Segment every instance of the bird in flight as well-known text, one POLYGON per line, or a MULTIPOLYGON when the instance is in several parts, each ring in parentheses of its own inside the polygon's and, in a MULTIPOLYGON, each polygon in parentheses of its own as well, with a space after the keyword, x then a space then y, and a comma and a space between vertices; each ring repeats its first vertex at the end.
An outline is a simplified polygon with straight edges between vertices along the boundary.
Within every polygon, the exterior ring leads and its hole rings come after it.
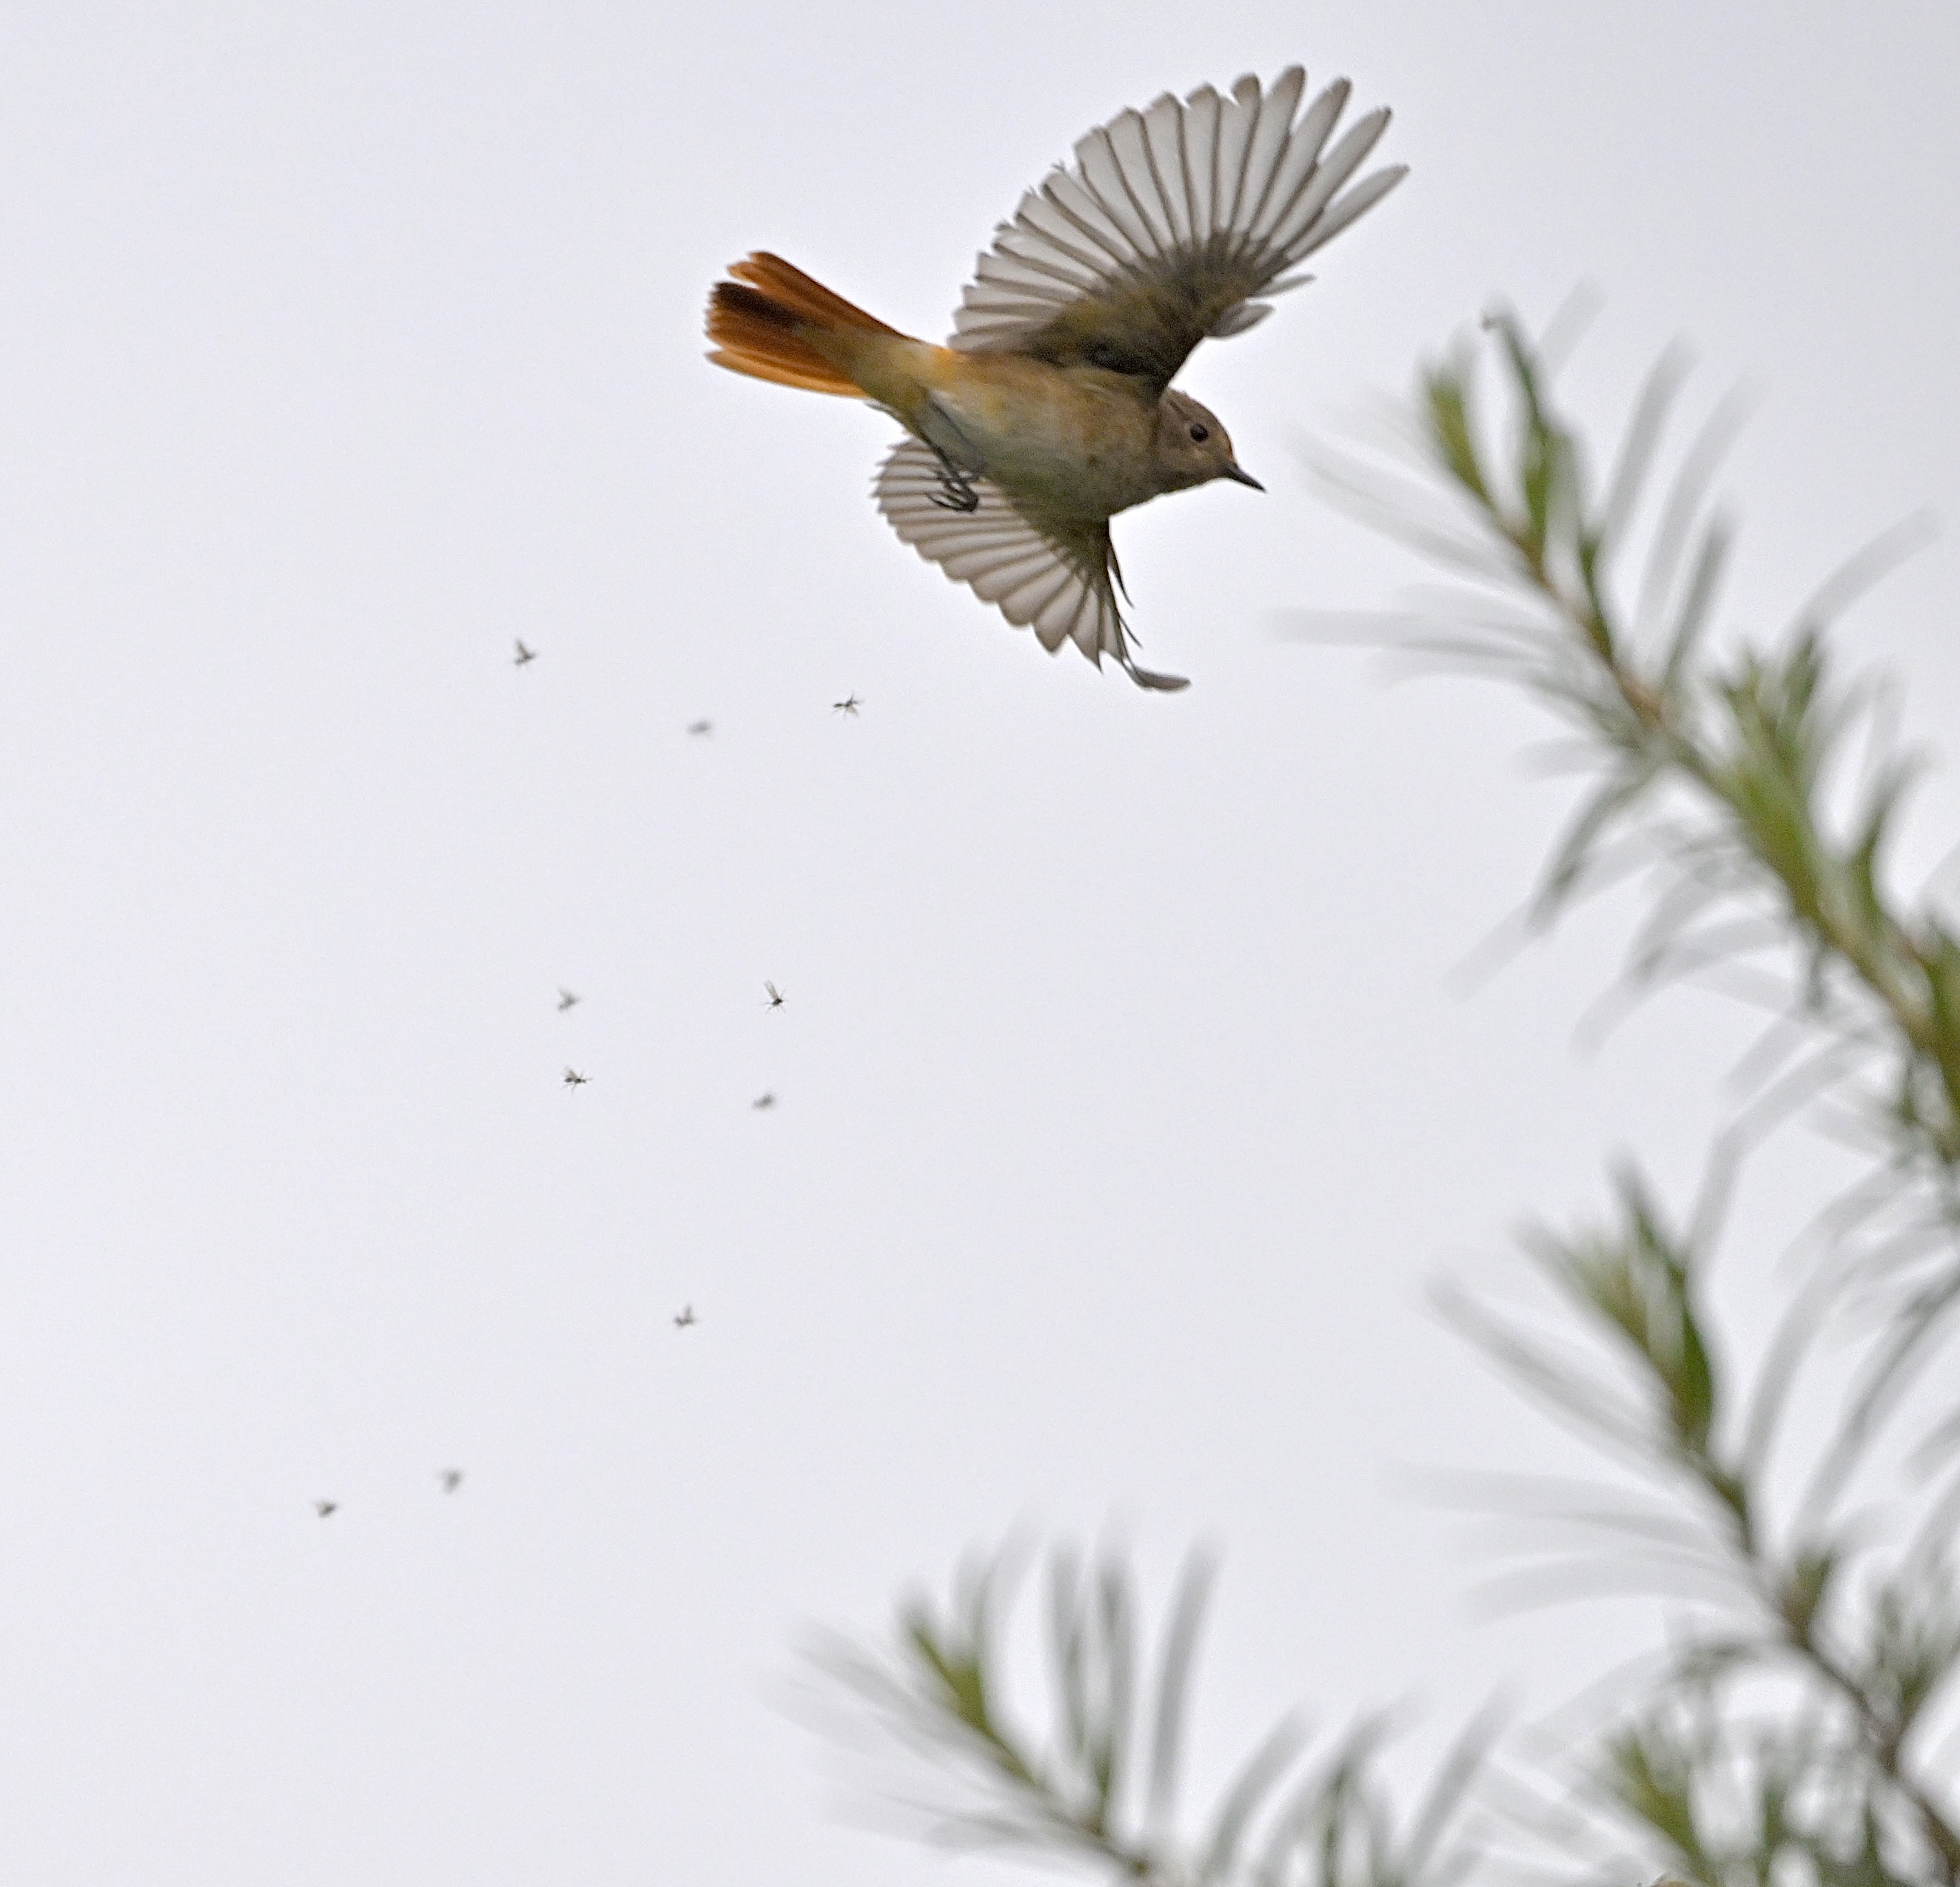
POLYGON ((752 1103, 752 1107, 756 1110, 765 1110, 774 1108, 776 1104, 776 1097, 772 1091, 766 1091, 752 1103))
POLYGON ((861 699, 852 693, 842 700, 833 703, 833 710, 854 718, 858 717, 862 704, 861 699))
POLYGON ((569 1011, 583 999, 579 995, 560 986, 558 991, 558 1010, 561 1012, 569 1011))
POLYGON ((713 723, 711 720, 704 719, 689 723, 686 731, 692 736, 708 736, 711 735, 713 731, 713 723))
POLYGON ((530 648, 520 638, 514 642, 516 652, 513 666, 523 666, 536 659, 536 652, 530 648))
POLYGON ((565 1085, 573 1088, 587 1083, 590 1079, 568 1065, 564 1072, 563 1080, 565 1085))
POLYGON ((1351 87, 1338 79, 1300 112, 1306 74, 1293 66, 1266 87, 1248 75, 1223 96, 1210 86, 1124 113, 1087 135, 1000 227, 958 309, 948 347, 903 335, 768 252, 732 265, 708 303, 709 360, 739 373, 816 392, 870 399, 907 429, 875 477, 876 501, 900 538, 1054 651, 1070 640, 1099 666, 1106 654, 1144 688, 1180 689, 1186 682, 1138 667, 1117 596, 1122 582, 1109 529, 1113 516, 1157 496, 1223 478, 1263 490, 1236 462, 1227 430, 1204 406, 1169 384, 1201 340, 1243 334, 1271 311, 1270 297, 1306 281, 1297 265, 1378 202, 1405 174, 1403 166, 1379 170, 1345 189, 1389 122, 1386 108, 1365 114, 1329 146, 1351 87))
POLYGON ((464 1477, 463 1471, 456 1468, 449 1468, 439 1471, 439 1477, 444 1494, 452 1495, 458 1491, 464 1477))
POLYGON ((786 1000, 785 996, 772 981, 765 981, 765 986, 766 996, 765 1009, 773 1009, 783 1006, 786 1000))
POLYGON ((676 1328, 683 1329, 692 1326, 698 1322, 692 1307, 691 1304, 684 1306, 682 1312, 672 1319, 676 1328))
POLYGON ((338 1503, 330 1499, 318 1499, 313 1503, 317 1517, 323 1520, 337 1511, 338 1503))

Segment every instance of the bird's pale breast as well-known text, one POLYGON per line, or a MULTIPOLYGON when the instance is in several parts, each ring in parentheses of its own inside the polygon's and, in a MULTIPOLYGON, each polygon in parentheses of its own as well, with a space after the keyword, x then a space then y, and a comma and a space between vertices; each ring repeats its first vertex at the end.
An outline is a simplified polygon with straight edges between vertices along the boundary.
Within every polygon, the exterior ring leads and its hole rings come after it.
POLYGON ((1055 514, 1102 519, 1157 495, 1163 490, 1155 456, 1156 404, 1147 395, 1101 370, 1058 367, 1024 355, 969 354, 942 349, 931 372, 931 394, 983 461, 984 475, 1009 494, 1055 514))

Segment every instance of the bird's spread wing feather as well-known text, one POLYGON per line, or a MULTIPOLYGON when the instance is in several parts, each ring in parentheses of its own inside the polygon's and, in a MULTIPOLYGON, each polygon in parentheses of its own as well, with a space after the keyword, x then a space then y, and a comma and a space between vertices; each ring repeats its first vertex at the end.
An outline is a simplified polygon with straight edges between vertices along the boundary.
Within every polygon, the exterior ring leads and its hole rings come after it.
POLYGON ((1051 653, 1071 640, 1097 666, 1106 653, 1144 687, 1170 689, 1187 685, 1182 678, 1150 674, 1135 667, 1112 581, 1115 568, 1106 520, 1036 519, 1013 507, 996 485, 982 478, 971 481, 979 504, 970 513, 947 509, 933 501, 945 491, 940 468, 930 448, 909 437, 897 445, 878 471, 874 488, 879 508, 903 541, 1001 610, 1011 624, 1029 627, 1051 653))
POLYGON ((1073 164, 1058 165, 998 229, 956 315, 952 345, 969 351, 1022 351, 1063 365, 1090 364, 1139 375, 1161 391, 1201 338, 1242 333, 1271 310, 1254 297, 1282 292, 1308 278, 1287 272, 1379 200, 1405 174, 1404 166, 1379 170, 1343 192, 1389 122, 1386 108, 1364 115, 1330 148, 1328 142, 1350 92, 1346 80, 1331 84, 1296 120, 1306 75, 1295 66, 1264 90, 1255 78, 1241 78, 1227 97, 1204 86, 1182 101, 1166 94, 1143 113, 1128 110, 1077 144, 1073 164))

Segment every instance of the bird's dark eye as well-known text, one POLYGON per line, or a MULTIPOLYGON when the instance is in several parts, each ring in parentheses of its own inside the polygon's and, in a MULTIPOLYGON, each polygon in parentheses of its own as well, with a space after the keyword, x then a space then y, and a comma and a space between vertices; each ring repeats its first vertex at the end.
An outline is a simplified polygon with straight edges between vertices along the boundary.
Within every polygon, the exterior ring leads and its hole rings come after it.
POLYGON ((1193 423, 1189 428, 1189 436, 1192 441, 1202 443, 1210 437, 1208 428, 1201 424, 1193 423))

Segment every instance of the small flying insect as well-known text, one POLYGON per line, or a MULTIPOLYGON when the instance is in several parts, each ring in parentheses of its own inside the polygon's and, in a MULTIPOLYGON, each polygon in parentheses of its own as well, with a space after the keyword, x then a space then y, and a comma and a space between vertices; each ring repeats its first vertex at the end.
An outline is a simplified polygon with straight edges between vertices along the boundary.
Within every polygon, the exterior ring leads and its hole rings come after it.
POLYGON ((579 1085, 586 1085, 590 1079, 568 1065, 564 1072, 563 1079, 565 1086, 574 1088, 579 1085))
POLYGON ((576 1005, 582 999, 580 996, 560 986, 558 992, 558 1010, 561 1012, 568 1011, 576 1005))
POLYGON ((338 1502, 328 1499, 318 1499, 313 1503, 317 1517, 323 1520, 331 1516, 337 1510, 338 1502))
POLYGON ((708 720, 700 720, 689 724, 686 732, 692 736, 708 736, 711 735, 713 731, 713 722, 708 720))
POLYGON ((752 1108, 756 1110, 765 1110, 773 1108, 776 1104, 776 1098, 772 1091, 766 1091, 752 1103, 752 1108))
POLYGON ((861 698, 856 696, 854 692, 842 700, 833 703, 833 711, 856 718, 863 704, 861 698))
POLYGON ((514 666, 525 666, 536 659, 536 652, 528 646, 520 637, 515 640, 516 653, 514 660, 514 666))
POLYGON ((682 1312, 672 1320, 676 1329, 683 1329, 695 1324, 698 1321, 692 1304, 684 1305, 682 1312))
POLYGON ((765 981, 765 986, 767 998, 765 1007, 772 1009, 782 1007, 787 998, 772 981, 765 981))
POLYGON ((443 1491, 447 1495, 452 1495, 458 1491, 464 1477, 463 1470, 456 1468, 449 1468, 438 1472, 443 1491))

